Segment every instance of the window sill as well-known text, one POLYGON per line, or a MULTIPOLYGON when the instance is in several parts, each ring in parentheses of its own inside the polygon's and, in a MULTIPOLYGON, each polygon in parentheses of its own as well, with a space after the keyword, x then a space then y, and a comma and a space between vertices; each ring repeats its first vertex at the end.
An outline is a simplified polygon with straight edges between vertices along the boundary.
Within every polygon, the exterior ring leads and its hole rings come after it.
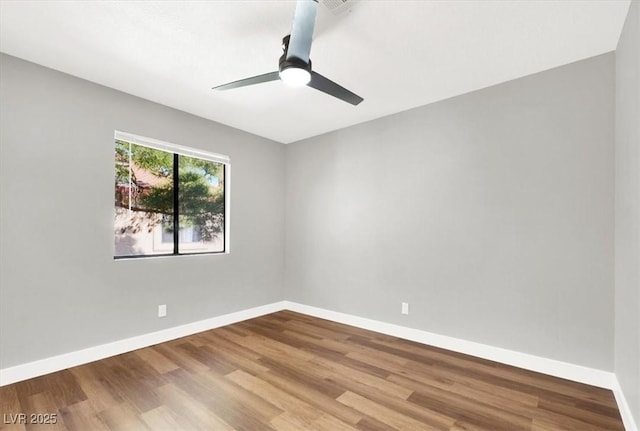
POLYGON ((154 259, 163 258, 172 258, 176 257, 180 258, 182 257, 197 256, 209 256, 226 255, 230 254, 229 251, 222 251, 220 252, 209 252, 193 253, 171 254, 144 255, 132 256, 114 256, 112 260, 117 261, 140 260, 154 259))

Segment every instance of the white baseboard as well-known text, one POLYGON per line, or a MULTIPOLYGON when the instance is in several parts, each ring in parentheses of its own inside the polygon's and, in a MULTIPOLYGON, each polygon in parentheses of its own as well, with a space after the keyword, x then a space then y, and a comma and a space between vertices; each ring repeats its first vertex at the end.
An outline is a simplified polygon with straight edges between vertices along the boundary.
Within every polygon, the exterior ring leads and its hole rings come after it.
POLYGON ((624 394, 617 378, 615 378, 614 385, 612 389, 614 395, 625 427, 625 431, 639 431, 639 427, 635 422, 634 418, 633 418, 631 409, 624 394))
POLYGON ((473 342, 383 322, 288 301, 284 301, 285 308, 289 310, 393 336, 457 352, 498 362, 549 375, 612 390, 619 408, 626 431, 639 431, 632 416, 630 407, 614 373, 573 364, 473 342))
POLYGON ((626 431, 639 431, 631 414, 631 410, 614 373, 496 347, 432 333, 420 330, 288 301, 282 301, 265 305, 171 328, 36 361, 0 370, 0 386, 6 385, 127 352, 249 319, 283 310, 289 310, 405 339, 518 367, 537 372, 612 390, 616 398, 626 431))
POLYGON ((337 312, 287 301, 285 301, 285 307, 290 310, 365 329, 409 340, 510 365, 599 387, 610 389, 614 387, 615 375, 611 372, 591 368, 546 358, 455 338, 432 333, 420 330, 337 312))
POLYGON ((285 302, 281 301, 203 320, 159 331, 88 348, 11 367, 0 370, 0 386, 2 386, 98 360, 190 335, 223 326, 283 310, 285 302))

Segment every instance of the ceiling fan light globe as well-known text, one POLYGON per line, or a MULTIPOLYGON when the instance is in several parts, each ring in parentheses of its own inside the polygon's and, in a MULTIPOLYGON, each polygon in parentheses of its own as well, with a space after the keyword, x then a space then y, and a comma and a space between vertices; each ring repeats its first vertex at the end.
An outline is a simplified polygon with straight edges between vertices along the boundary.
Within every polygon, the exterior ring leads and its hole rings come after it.
POLYGON ((280 78, 286 85, 294 87, 299 87, 304 86, 310 82, 311 76, 308 70, 302 68, 296 67, 289 67, 280 71, 280 78))

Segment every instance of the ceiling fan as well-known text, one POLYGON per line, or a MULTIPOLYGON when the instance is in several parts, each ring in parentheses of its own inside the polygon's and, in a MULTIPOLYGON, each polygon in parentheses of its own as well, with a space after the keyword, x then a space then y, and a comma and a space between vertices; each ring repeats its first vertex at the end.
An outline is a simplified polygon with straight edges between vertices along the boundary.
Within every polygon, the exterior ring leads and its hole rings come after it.
POLYGON ((272 81, 280 79, 286 84, 300 87, 305 85, 337 98, 353 105, 357 105, 364 100, 359 96, 312 70, 311 61, 309 57, 318 4, 318 0, 297 0, 291 34, 284 37, 282 41, 283 54, 279 60, 279 69, 276 71, 224 84, 212 88, 220 91, 272 81))

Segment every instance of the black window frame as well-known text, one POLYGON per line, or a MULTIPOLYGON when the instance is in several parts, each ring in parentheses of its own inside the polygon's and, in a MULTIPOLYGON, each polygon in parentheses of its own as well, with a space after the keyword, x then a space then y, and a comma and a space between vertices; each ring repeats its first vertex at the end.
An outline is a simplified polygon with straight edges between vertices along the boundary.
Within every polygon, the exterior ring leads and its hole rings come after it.
MULTIPOLYGON (((172 155, 172 162, 173 212, 171 215, 173 218, 173 251, 169 253, 146 254, 132 255, 115 255, 114 249, 114 260, 142 259, 160 257, 206 255, 229 254, 227 241, 228 231, 227 191, 228 167, 230 162, 223 162, 195 155, 182 155, 178 152, 172 151, 162 148, 157 148, 152 145, 147 145, 118 137, 118 132, 116 132, 116 141, 120 140, 135 145, 144 146, 155 150, 164 152, 172 155), (180 184, 179 186, 179 162, 181 156, 210 161, 222 165, 222 204, 223 224, 222 247, 221 251, 180 252, 180 247, 179 236, 180 235, 179 206, 180 202, 179 197, 180 184)), ((166 145, 173 146, 171 143, 166 145)))

